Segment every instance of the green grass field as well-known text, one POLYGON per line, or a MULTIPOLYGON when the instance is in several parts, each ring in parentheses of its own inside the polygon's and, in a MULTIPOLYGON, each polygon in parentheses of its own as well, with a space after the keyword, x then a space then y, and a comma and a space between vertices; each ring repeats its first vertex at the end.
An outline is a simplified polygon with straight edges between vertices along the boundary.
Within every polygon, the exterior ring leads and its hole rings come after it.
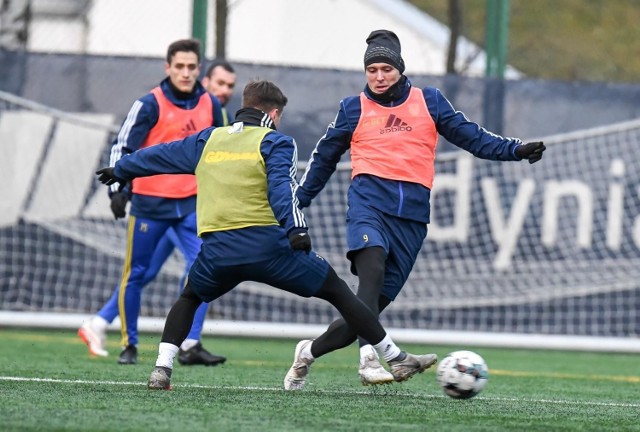
POLYGON ((159 334, 141 336, 139 363, 130 367, 117 365, 118 335, 110 333, 108 358, 90 358, 85 346, 72 330, 30 330, 0 329, 0 431, 147 431, 175 430, 186 431, 422 431, 428 430, 471 431, 523 430, 530 431, 640 431, 640 359, 636 355, 432 346, 402 345, 406 349, 418 353, 435 352, 441 357, 455 349, 471 349, 482 355, 489 365, 490 379, 485 391, 472 400, 453 400, 443 394, 435 381, 435 371, 429 370, 407 382, 374 388, 360 386, 357 374, 358 355, 355 346, 323 357, 313 365, 308 387, 300 392, 284 392, 282 380, 291 363, 296 341, 220 338, 203 340, 206 347, 229 358, 225 365, 211 368, 175 366, 172 391, 150 391, 146 389, 146 380, 154 365, 159 334))

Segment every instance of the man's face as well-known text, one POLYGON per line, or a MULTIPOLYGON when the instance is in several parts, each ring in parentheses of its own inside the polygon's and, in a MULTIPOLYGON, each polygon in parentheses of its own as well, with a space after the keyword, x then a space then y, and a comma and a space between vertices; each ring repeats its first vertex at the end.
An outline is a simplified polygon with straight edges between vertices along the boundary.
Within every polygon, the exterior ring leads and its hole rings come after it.
POLYGON ((170 64, 165 64, 165 72, 174 86, 179 90, 186 93, 192 92, 196 83, 200 70, 196 53, 178 51, 172 58, 170 64))
POLYGON ((236 74, 228 71, 221 66, 217 66, 212 71, 210 77, 204 77, 202 82, 205 88, 211 93, 218 98, 220 102, 223 106, 227 104, 234 91, 236 80, 236 74))
POLYGON ((366 75, 369 88, 376 94, 382 94, 393 85, 399 81, 401 74, 396 68, 386 63, 373 63, 366 67, 366 75))

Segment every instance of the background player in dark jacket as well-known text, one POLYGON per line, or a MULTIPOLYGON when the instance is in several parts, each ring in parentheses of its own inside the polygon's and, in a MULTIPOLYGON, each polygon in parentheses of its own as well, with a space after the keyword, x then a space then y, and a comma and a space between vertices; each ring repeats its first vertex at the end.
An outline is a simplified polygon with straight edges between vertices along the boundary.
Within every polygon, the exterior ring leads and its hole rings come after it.
MULTIPOLYGON (((121 159, 114 168, 105 168, 98 171, 101 181, 107 184, 160 173, 195 173, 198 183, 198 231, 203 240, 203 247, 190 271, 187 284, 181 296, 168 314, 155 367, 147 385, 152 389, 168 389, 175 356, 196 310, 203 301, 211 302, 244 281, 258 281, 306 297, 320 297, 334 305, 357 332, 368 339, 390 365, 395 376, 400 380, 422 371, 436 361, 432 356, 418 356, 403 352, 396 346, 372 313, 351 291, 324 259, 312 250, 306 223, 295 196, 297 153, 295 140, 275 130, 287 100, 278 87, 266 80, 248 83, 243 93, 243 108, 238 111, 234 125, 223 128, 210 128, 182 140, 144 150, 121 159)), ((285 378, 285 388, 294 389, 297 384, 297 374, 285 378)), ((313 344, 298 345, 299 356, 303 358, 313 344)), ((299 366, 306 376, 309 365, 303 361, 299 366)))
MULTIPOLYGON (((437 88, 427 87, 421 89, 414 87, 403 74, 405 68, 399 39, 392 31, 378 30, 369 34, 364 60, 367 85, 360 95, 343 99, 336 117, 314 149, 297 193, 302 208, 307 207, 325 185, 343 154, 351 149, 352 181, 348 193, 347 232, 348 253, 353 273, 359 276, 358 296, 377 314, 386 308, 397 296, 407 279, 426 236, 430 215, 430 196, 434 173, 435 150, 439 134, 455 145, 480 158, 502 161, 515 161, 526 159, 532 164, 540 159, 546 147, 540 142, 523 145, 520 139, 502 137, 487 131, 455 110, 437 88)), ((337 320, 329 326, 328 330, 314 341, 312 353, 314 358, 351 344, 356 338, 356 332, 343 320, 337 320)), ((380 364, 375 352, 367 342, 360 338, 360 377, 363 384, 376 384, 388 378, 389 374, 380 364)))
MULTIPOLYGON (((124 267, 119 289, 118 302, 122 328, 122 344, 124 348, 118 360, 120 364, 134 364, 137 360, 137 321, 140 310, 142 288, 147 281, 146 276, 158 242, 170 228, 175 232, 188 266, 192 263, 200 248, 201 242, 196 233, 196 186, 195 177, 191 175, 159 176, 132 182, 131 206, 124 267)), ((115 164, 123 155, 134 153, 140 149, 182 138, 212 125, 223 126, 221 106, 217 98, 207 92, 197 79, 200 72, 200 45, 197 40, 187 39, 174 42, 168 47, 165 68, 167 78, 148 94, 134 102, 111 150, 111 164, 115 164)), ((206 313, 206 304, 197 311, 191 330, 182 347, 181 358, 184 364, 199 364, 214 365, 225 361, 225 357, 212 355, 203 348, 200 342, 200 335, 206 313)), ((117 217, 125 217, 124 209, 129 193, 121 190, 120 184, 111 188, 111 207, 117 217)), ((97 344, 99 337, 88 324, 79 330, 79 335, 88 343, 90 350, 97 344)), ((95 350, 95 354, 102 355, 106 352, 95 350)))
MULTIPOLYGON (((106 328, 119 314, 118 300, 120 291, 118 285, 110 298, 94 317, 83 324, 79 331, 79 335, 85 340, 92 355, 107 356, 106 343, 106 328)), ((232 65, 223 60, 216 60, 210 64, 205 75, 202 80, 202 84, 208 92, 215 96, 221 104, 223 123, 226 127, 232 118, 226 111, 225 106, 233 95, 236 82, 236 75, 232 65)), ((157 244, 142 283, 143 287, 155 279, 164 264, 177 247, 185 257, 189 254, 184 248, 173 228, 169 228, 157 244)), ((203 327, 201 323, 204 319, 204 315, 200 316, 207 309, 203 307, 196 316, 196 325, 192 328, 194 337, 183 344, 185 349, 181 349, 178 357, 181 364, 189 365, 196 364, 216 365, 225 361, 224 357, 207 353, 197 344, 199 337, 198 329, 203 327)), ((126 215, 126 205, 129 197, 127 193, 116 193, 112 197, 112 210, 116 219, 126 215)), ((191 262, 186 262, 185 273, 180 286, 184 285, 191 262)))

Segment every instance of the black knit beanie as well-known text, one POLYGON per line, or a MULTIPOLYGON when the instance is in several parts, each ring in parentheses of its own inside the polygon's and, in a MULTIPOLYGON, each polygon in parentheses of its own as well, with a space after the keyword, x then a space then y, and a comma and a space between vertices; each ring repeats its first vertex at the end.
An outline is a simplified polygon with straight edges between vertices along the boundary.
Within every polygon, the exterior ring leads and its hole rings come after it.
POLYGON ((394 32, 386 30, 377 30, 370 33, 366 41, 368 45, 364 57, 364 64, 365 68, 373 63, 387 63, 398 69, 401 74, 404 72, 405 68, 404 62, 401 56, 401 47, 400 42, 397 36, 394 32))

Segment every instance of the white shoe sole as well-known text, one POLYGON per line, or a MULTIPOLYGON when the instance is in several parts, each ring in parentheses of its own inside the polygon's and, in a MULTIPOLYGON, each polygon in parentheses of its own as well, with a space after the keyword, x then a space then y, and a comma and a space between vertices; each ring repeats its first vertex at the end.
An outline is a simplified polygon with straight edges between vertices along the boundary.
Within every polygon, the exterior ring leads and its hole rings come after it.
POLYGON ((360 380, 363 386, 369 386, 385 384, 390 384, 395 381, 393 375, 389 374, 389 376, 379 376, 374 378, 370 377, 366 377, 360 374, 360 380))

